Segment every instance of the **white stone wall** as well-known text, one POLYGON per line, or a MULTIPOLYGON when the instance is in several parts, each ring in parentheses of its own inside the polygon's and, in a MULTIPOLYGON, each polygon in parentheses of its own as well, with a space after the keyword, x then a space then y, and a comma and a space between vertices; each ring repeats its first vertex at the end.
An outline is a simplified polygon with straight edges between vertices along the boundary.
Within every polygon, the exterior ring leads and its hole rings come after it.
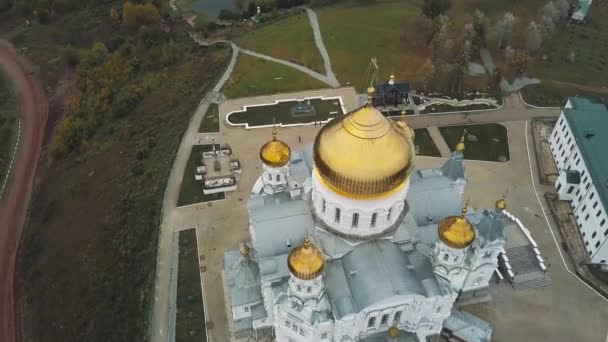
POLYGON ((498 263, 498 257, 502 250, 502 245, 489 248, 481 248, 475 243, 473 247, 474 252, 469 259, 469 266, 470 270, 468 274, 462 289, 463 292, 476 290, 488 287, 493 274, 497 267, 498 263))
MULTIPOLYGON (((565 117, 562 112, 549 139, 550 149, 560 173, 555 185, 560 198, 570 201, 574 216, 588 254, 592 263, 604 264, 608 263, 608 217, 606 213, 608 208, 604 208, 598 196, 598 192, 590 176, 575 139, 565 117), (581 176, 581 183, 577 186, 571 186, 566 183, 563 170, 577 170, 581 176)), ((570 106, 569 102, 566 107, 570 106)))
POLYGON ((334 229, 343 233, 365 237, 366 236, 377 234, 385 230, 395 223, 404 208, 405 199, 409 187, 409 183, 397 192, 383 198, 366 200, 358 200, 349 198, 338 194, 324 185, 317 172, 313 170, 312 181, 312 199, 316 215, 323 220, 325 224, 334 229), (375 213, 375 224, 372 226, 372 220, 375 213), (354 215, 358 215, 358 219, 353 219, 354 215))
POLYGON ((451 288, 458 291, 463 287, 468 271, 465 264, 468 247, 459 249, 450 247, 438 240, 435 244, 431 261, 434 268, 434 272, 439 276, 447 281, 451 288))
POLYGON ((356 340, 374 334, 387 331, 389 327, 395 326, 400 329, 418 334, 419 340, 425 340, 426 335, 437 334, 441 331, 443 322, 450 314, 455 297, 450 295, 446 296, 436 296, 427 298, 423 296, 411 294, 393 297, 387 302, 370 307, 363 310, 355 316, 347 316, 335 323, 334 339, 339 342, 346 336, 352 340, 356 340))
POLYGON ((260 176, 264 184, 263 191, 268 194, 272 194, 278 192, 285 191, 288 186, 288 177, 290 176, 289 167, 289 163, 281 167, 275 167, 267 165, 263 163, 263 172, 261 176, 260 176))

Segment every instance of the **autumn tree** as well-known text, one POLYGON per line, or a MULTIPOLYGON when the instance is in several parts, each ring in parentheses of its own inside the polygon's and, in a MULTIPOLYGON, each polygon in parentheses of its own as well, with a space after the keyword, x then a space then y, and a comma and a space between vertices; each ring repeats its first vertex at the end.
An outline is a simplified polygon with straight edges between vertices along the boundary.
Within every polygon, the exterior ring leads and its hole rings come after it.
POLYGON ((560 12, 556 7, 552 0, 550 1, 544 5, 541 10, 541 16, 550 18, 553 23, 556 24, 559 22, 560 18, 560 12))
POLYGON ((141 4, 135 4, 127 1, 123 5, 123 11, 122 16, 123 24, 127 27, 133 29, 143 25, 152 25, 160 23, 160 15, 157 8, 151 3, 141 4))
POLYGON ((517 75, 519 75, 523 74, 526 70, 528 66, 530 61, 530 57, 526 51, 522 50, 515 50, 509 64, 514 70, 517 75))

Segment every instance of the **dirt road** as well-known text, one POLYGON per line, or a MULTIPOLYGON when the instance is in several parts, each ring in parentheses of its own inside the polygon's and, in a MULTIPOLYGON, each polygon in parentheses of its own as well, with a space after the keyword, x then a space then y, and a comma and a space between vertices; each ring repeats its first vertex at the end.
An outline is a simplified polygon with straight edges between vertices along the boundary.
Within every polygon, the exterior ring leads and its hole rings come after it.
POLYGON ((0 280, 0 341, 7 342, 18 342, 20 337, 18 297, 15 285, 16 273, 16 261, 22 229, 26 220, 26 216, 34 183, 48 112, 47 99, 40 81, 31 73, 28 64, 15 50, 10 44, 0 39, 0 66, 11 78, 20 98, 23 127, 19 150, 12 169, 12 179, 8 185, 5 195, 0 202, 0 280))

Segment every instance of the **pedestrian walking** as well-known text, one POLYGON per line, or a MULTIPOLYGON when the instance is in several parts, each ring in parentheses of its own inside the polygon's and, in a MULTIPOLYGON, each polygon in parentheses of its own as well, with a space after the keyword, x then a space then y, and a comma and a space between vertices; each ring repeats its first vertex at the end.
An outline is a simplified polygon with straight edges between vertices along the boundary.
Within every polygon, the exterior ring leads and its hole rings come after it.
POLYGON ((301 136, 298 136, 298 139, 301 144, 302 141, 301 136))

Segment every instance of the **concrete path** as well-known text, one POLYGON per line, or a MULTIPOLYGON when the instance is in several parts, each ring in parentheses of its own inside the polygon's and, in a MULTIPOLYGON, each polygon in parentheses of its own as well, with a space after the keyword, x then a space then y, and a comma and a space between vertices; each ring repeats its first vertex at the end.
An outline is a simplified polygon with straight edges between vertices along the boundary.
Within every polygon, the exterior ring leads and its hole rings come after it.
POLYGON ((316 14, 313 10, 309 8, 305 8, 306 12, 307 12, 311 28, 312 28, 316 45, 323 59, 326 76, 333 82, 337 85, 335 87, 339 86, 339 82, 336 78, 332 68, 330 58, 328 53, 325 47, 318 22, 318 18, 316 14))
POLYGON ((441 157, 446 158, 450 157, 451 153, 451 151, 448 145, 443 137, 440 132, 437 126, 431 126, 427 128, 430 136, 438 149, 440 153, 441 157))
POLYGON ((249 50, 240 48, 240 52, 256 57, 277 63, 285 65, 300 71, 307 74, 312 77, 333 87, 338 87, 339 83, 334 79, 307 68, 301 65, 280 59, 265 55, 249 50))
POLYGON ((192 140, 196 139, 202 119, 218 90, 221 89, 230 76, 235 66, 239 49, 233 46, 231 61, 226 70, 211 92, 207 93, 196 110, 182 139, 174 161, 164 194, 157 256, 155 297, 152 327, 152 341, 165 342, 175 333, 168 330, 170 319, 170 298, 173 250, 173 237, 174 227, 182 226, 183 218, 176 209, 178 197, 184 171, 192 149, 192 140))
POLYGON ((510 93, 519 91, 522 88, 528 85, 541 83, 541 81, 537 78, 519 77, 514 79, 512 83, 510 83, 503 78, 500 83, 501 90, 506 93, 510 93))

